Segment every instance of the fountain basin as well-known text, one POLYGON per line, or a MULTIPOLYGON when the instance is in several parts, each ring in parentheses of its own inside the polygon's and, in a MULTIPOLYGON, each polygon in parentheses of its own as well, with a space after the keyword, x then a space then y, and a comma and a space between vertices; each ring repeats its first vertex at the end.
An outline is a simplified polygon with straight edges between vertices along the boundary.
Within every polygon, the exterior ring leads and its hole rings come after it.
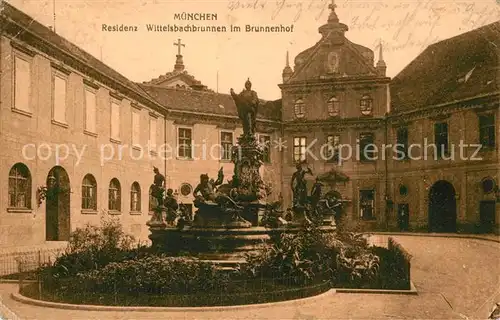
MULTIPOLYGON (((172 255, 187 255, 198 258, 202 260, 208 260, 217 263, 231 265, 245 260, 247 254, 256 254, 265 247, 271 244, 273 238, 278 237, 283 233, 297 233, 302 229, 300 225, 294 224, 277 228, 255 227, 235 229, 236 228, 213 228, 185 227, 182 229, 168 227, 161 229, 155 228, 151 228, 151 233, 149 237, 153 243, 153 247, 160 252, 172 255)), ((336 226, 320 226, 320 230, 326 233, 331 233, 335 232, 336 226)))

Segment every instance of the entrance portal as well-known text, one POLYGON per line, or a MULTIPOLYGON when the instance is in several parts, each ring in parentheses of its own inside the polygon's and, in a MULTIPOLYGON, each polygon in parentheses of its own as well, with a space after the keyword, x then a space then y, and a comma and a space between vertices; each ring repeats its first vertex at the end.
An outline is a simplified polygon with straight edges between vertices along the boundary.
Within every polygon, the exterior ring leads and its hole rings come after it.
POLYGON ((68 175, 65 169, 59 166, 56 166, 51 169, 48 175, 46 184, 47 188, 46 203, 46 241, 68 241, 70 233, 70 183, 68 175))
POLYGON ((429 223, 428 221, 429 232, 456 232, 456 219, 457 215, 456 210, 456 203, 455 190, 451 183, 442 180, 435 183, 431 188, 429 192, 429 223))
POLYGON ((494 232, 495 224, 496 206, 495 201, 481 201, 480 204, 480 220, 481 230, 479 230, 483 233, 492 233, 494 232))

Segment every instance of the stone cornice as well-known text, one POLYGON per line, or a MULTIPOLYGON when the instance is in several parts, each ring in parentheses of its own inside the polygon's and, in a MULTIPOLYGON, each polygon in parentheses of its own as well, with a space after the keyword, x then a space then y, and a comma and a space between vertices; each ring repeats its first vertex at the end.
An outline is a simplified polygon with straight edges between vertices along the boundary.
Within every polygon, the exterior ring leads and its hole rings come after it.
POLYGON ((224 122, 217 124, 217 128, 225 130, 229 130, 234 131, 237 127, 238 126, 234 123, 224 122))
POLYGON ((283 84, 277 85, 284 91, 289 91, 290 89, 305 88, 309 89, 314 87, 315 89, 320 88, 342 87, 361 87, 365 86, 374 87, 384 86, 389 83, 390 83, 391 79, 387 77, 382 78, 366 77, 340 77, 336 78, 332 78, 327 80, 323 79, 303 81, 297 82, 290 82, 283 84))
POLYGON ((279 127, 275 126, 271 126, 267 124, 261 123, 257 123, 256 127, 256 131, 261 133, 270 134, 275 132, 279 130, 279 127))
POLYGON ((309 132, 313 129, 317 129, 326 132, 340 132, 344 131, 348 129, 361 130, 376 130, 384 127, 385 123, 385 119, 381 118, 363 119, 354 118, 350 119, 341 119, 334 121, 314 121, 288 122, 284 124, 284 132, 309 132))
MULTIPOLYGON (((237 128, 241 128, 241 120, 237 117, 220 117, 211 115, 194 113, 185 113, 177 111, 169 112, 168 120, 173 120, 175 124, 180 124, 190 126, 197 124, 215 125, 218 128, 230 130, 234 130, 237 128)), ((257 131, 271 133, 279 130, 280 126, 280 122, 265 122, 257 121, 257 131)))
POLYGON ((136 109, 138 111, 142 110, 142 108, 139 104, 135 102, 131 102, 130 104, 132 108, 136 109))
POLYGON ((117 92, 111 91, 110 90, 109 94, 111 97, 119 101, 122 101, 124 98, 124 96, 117 92))
POLYGON ((490 110, 496 111, 499 106, 500 91, 459 101, 455 101, 438 105, 408 111, 389 114, 388 119, 389 123, 406 122, 411 122, 422 119, 434 119, 445 118, 451 114, 467 110, 471 110, 475 112, 486 112, 490 110))
POLYGON ((191 127, 198 123, 196 120, 188 118, 180 118, 176 119, 172 119, 175 120, 172 122, 176 125, 189 126, 191 127))
POLYGON ((51 67, 56 70, 66 75, 70 75, 71 71, 65 66, 61 63, 51 62, 51 67))
POLYGON ((36 51, 32 50, 26 46, 22 43, 13 39, 11 41, 11 45, 13 48, 30 56, 33 57, 36 55, 36 51))
POLYGON ((99 85, 96 83, 95 83, 94 79, 86 79, 84 78, 83 80, 84 84, 96 90, 98 90, 99 89, 99 85))
MULTIPOLYGON (((197 112, 183 110, 173 109, 169 109, 169 117, 175 119, 186 118, 190 118, 195 119, 201 123, 205 123, 210 124, 212 123, 219 124, 222 122, 238 123, 236 124, 241 125, 241 121, 238 116, 217 114, 197 112)), ((279 128, 281 121, 276 121, 259 118, 257 120, 257 126, 261 125, 263 126, 274 127, 279 128)))

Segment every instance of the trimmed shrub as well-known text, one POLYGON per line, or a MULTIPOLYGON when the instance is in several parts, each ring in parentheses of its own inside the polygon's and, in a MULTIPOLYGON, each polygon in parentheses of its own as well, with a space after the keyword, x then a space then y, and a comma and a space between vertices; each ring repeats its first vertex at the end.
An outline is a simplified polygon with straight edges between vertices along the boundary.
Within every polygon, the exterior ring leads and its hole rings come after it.
POLYGON ((68 247, 65 253, 58 257, 54 263, 41 269, 42 277, 48 281, 52 278, 65 278, 74 276, 79 273, 91 270, 99 269, 113 262, 118 262, 137 258, 148 254, 150 249, 140 246, 134 247, 135 240, 132 236, 125 233, 119 221, 115 219, 103 220, 100 226, 96 226, 88 224, 83 228, 79 228, 71 233, 68 247))
POLYGON ((99 270, 93 270, 81 273, 75 277, 75 281, 59 287, 60 291, 104 293, 114 293, 134 295, 143 294, 190 294, 198 292, 216 291, 224 291, 229 283, 229 275, 216 269, 213 264, 197 261, 193 259, 161 256, 149 256, 138 259, 111 263, 99 270))

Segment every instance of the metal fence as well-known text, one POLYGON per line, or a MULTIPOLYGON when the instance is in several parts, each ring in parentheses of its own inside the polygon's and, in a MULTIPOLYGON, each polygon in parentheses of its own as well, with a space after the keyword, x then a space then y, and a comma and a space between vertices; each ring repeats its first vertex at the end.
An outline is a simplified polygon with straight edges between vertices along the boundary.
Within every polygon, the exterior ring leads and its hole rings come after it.
POLYGON ((115 306, 168 306, 173 307, 243 305, 303 298, 319 294, 331 290, 330 274, 321 275, 315 281, 308 281, 296 276, 281 276, 261 278, 223 281, 207 286, 188 283, 158 286, 153 284, 149 287, 132 287, 127 285, 123 279, 118 278, 104 283, 91 281, 68 279, 47 282, 35 274, 25 273, 19 280, 20 293, 31 298, 49 301, 79 304, 108 305, 115 306))
POLYGON ((54 262, 58 256, 65 252, 66 248, 39 248, 41 249, 27 250, 23 250, 0 252, 0 278, 13 279, 17 279, 19 274, 27 272, 33 271, 44 265, 54 262))

